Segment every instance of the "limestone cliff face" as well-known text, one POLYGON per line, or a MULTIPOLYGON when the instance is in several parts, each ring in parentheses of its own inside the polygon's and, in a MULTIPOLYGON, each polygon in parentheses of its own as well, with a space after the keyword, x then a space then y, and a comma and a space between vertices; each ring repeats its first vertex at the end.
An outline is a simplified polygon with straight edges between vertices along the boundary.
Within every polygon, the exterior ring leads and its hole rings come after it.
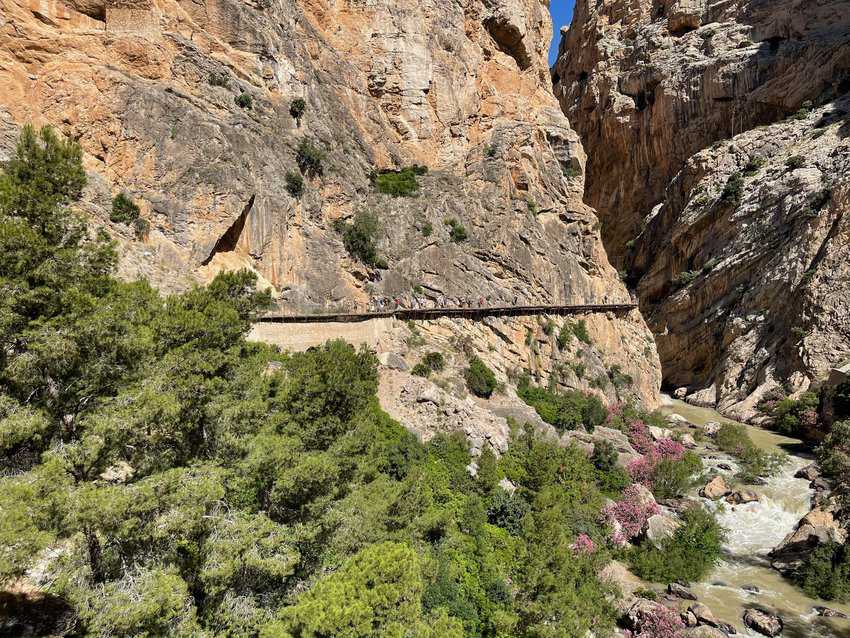
POLYGON ((556 96, 589 150, 587 202, 598 209, 609 254, 628 271, 657 340, 667 385, 687 387, 692 399, 746 419, 755 415, 754 406, 765 391, 780 384, 790 392, 802 391, 850 354, 850 309, 848 305, 848 205, 850 53, 850 5, 844 0, 797 1, 609 0, 594 3, 578 0, 573 25, 564 33, 554 74, 556 96))
MULTIPOLYGON (((225 268, 250 267, 275 289, 282 307, 303 311, 366 303, 370 294, 397 295, 419 285, 428 296, 490 297, 492 302, 628 300, 628 295, 601 246, 594 211, 583 203, 585 156, 580 142, 552 95, 545 55, 552 23, 543 0, 143 0, 3 0, 0 36, 0 139, 7 150, 22 122, 50 123, 81 141, 92 178, 84 206, 89 214, 120 240, 124 275, 144 276, 160 287, 176 290, 225 268), (370 269, 348 256, 333 224, 368 209, 382 221, 379 248, 389 268, 370 269), (397 169, 416 163, 430 167, 417 196, 404 199, 377 194, 368 177, 374 170, 397 169), (326 152, 323 174, 309 178, 304 195, 295 199, 286 189, 285 174, 296 169, 296 148, 304 138, 326 152), (140 204, 152 230, 145 241, 137 241, 128 227, 108 222, 111 197, 123 189, 140 204), (457 218, 470 234, 466 242, 452 243, 445 220, 457 218), (289 110, 296 97, 306 101, 305 113, 297 119, 289 110)), ((651 404, 657 399, 657 356, 639 312, 630 317, 593 320, 591 329, 608 363, 635 376, 637 396, 651 404)), ((493 344, 504 339, 491 330, 493 344)), ((551 372, 555 360, 540 367, 551 372)))

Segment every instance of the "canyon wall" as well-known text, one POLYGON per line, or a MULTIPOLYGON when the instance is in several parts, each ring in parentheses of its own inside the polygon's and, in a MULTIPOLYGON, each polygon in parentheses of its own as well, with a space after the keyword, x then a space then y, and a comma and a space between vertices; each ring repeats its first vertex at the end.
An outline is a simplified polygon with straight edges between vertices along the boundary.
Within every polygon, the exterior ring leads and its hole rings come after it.
POLYGON ((742 418, 754 418, 759 399, 773 387, 799 394, 850 356, 850 278, 847 212, 850 194, 850 6, 846 0, 738 0, 718 2, 707 0, 578 0, 572 25, 564 31, 553 75, 555 93, 589 153, 586 201, 598 210, 609 255, 637 289, 643 311, 656 337, 667 386, 686 388, 691 400, 742 418))
MULTIPOLYGON (((547 2, 540 0, 145 0, 3 0, 0 36, 0 151, 8 155, 22 123, 51 124, 81 143, 90 175, 83 211, 119 242, 123 277, 145 277, 164 290, 179 290, 225 269, 248 267, 272 288, 282 309, 306 312, 365 305, 370 295, 409 294, 413 288, 430 297, 489 298, 492 303, 629 301, 629 295, 604 252, 594 211, 583 202, 586 155, 552 94, 546 58, 551 26, 547 2), (373 211, 380 221, 378 248, 387 268, 370 268, 348 254, 334 223, 354 217, 360 211, 373 211), (415 197, 395 198, 376 192, 370 175, 415 164, 429 167, 415 197), (297 172, 296 151, 305 140, 325 154, 322 169, 308 176, 303 196, 291 195, 286 173, 297 172), (138 204, 151 232, 139 239, 127 225, 110 221, 111 198, 123 190, 138 204), (467 230, 467 241, 451 241, 447 221, 454 219, 467 230), (300 98, 307 105, 302 115, 291 107, 300 98)), ((615 366, 634 378, 632 396, 653 406, 660 382, 657 354, 640 312, 624 317, 601 317, 587 323, 601 363, 584 378, 570 376, 565 385, 590 390, 589 380, 615 366)), ((486 328, 482 354, 501 374, 539 359, 547 328, 537 323, 504 331, 486 328)), ((534 368, 542 383, 561 362, 557 352, 534 368)))

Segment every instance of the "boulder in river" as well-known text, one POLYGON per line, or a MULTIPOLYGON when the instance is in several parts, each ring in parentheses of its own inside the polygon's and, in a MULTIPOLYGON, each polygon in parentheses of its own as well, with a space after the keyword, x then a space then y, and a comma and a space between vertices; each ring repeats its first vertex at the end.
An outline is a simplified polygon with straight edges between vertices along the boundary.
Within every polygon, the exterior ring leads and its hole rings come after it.
POLYGON ((759 494, 751 490, 736 490, 726 496, 726 501, 731 504, 737 505, 746 503, 757 502, 760 500, 759 494))
POLYGON ((683 585, 676 582, 668 584, 668 593, 678 598, 686 600, 696 601, 697 599, 696 595, 691 592, 692 591, 683 585))
POLYGON ((703 432, 706 436, 710 437, 714 437, 721 428, 721 424, 717 422, 712 421, 704 424, 703 427, 703 432))
POLYGON ((689 611, 694 614, 700 624, 715 627, 719 624, 718 623, 711 610, 708 606, 702 603, 696 602, 687 607, 689 611))
POLYGON ((794 478, 801 478, 805 479, 809 481, 813 481, 821 476, 820 471, 816 463, 812 463, 800 469, 794 474, 794 478))
POLYGON ((722 476, 714 476, 699 492, 700 496, 713 500, 716 500, 725 496, 730 493, 730 490, 722 476))
POLYGON ((763 635, 772 637, 777 636, 782 632, 783 624, 781 619, 777 616, 755 609, 751 608, 744 611, 743 619, 746 626, 763 635))
POLYGON ((838 618, 846 619, 849 616, 843 612, 826 607, 818 606, 814 608, 818 615, 823 617, 838 618))
POLYGON ((685 629, 680 632, 683 637, 688 638, 727 638, 727 634, 720 630, 720 629, 705 625, 701 625, 703 626, 691 627, 685 629))
POLYGON ((773 567, 784 573, 792 572, 801 566, 806 557, 816 548, 822 544, 830 542, 844 543, 847 539, 847 533, 834 518, 832 512, 823 509, 815 508, 800 520, 795 530, 786 536, 782 543, 772 550, 769 555, 773 567))

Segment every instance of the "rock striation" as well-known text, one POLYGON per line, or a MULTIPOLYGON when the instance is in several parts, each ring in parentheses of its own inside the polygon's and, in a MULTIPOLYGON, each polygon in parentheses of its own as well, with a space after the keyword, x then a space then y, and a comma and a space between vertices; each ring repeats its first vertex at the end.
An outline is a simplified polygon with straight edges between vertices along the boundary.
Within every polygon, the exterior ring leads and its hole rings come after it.
POLYGON ((847 261, 850 151, 850 15, 845 1, 743 0, 710 3, 700 0, 578 0, 572 26, 564 31, 553 75, 556 97, 588 149, 587 202, 598 210, 609 255, 637 289, 643 311, 657 339, 666 384, 684 388, 690 400, 739 418, 754 418, 757 401, 770 389, 782 385, 789 393, 802 392, 850 356, 847 261))
MULTIPOLYGON (((83 210, 119 241, 124 277, 144 276, 161 288, 175 290, 206 280, 222 269, 251 268, 274 290, 282 308, 303 312, 365 306, 370 296, 409 294, 413 288, 428 298, 489 298, 493 303, 629 301, 629 294, 606 258, 594 210, 583 202, 586 153, 552 95, 546 57, 551 27, 547 3, 540 0, 385 0, 326 2, 322 0, 160 0, 10 0, 0 22, 0 156, 8 153, 22 123, 51 124, 80 141, 91 177, 83 210), (380 224, 376 245, 382 268, 367 266, 347 252, 337 226, 364 211, 374 212, 380 224), (429 167, 413 197, 394 197, 376 192, 375 171, 395 171, 414 165, 429 167), (113 195, 123 191, 136 201, 151 230, 143 239, 108 218, 113 195), (306 171, 303 195, 294 195, 286 175, 299 173, 298 150, 305 140, 323 156, 320 169, 306 171), (449 220, 456 220, 469 236, 464 242, 452 240, 449 220)), ((660 377, 655 346, 639 312, 629 316, 601 318, 591 327, 599 356, 636 380, 636 395, 650 406, 657 404, 660 377)), ((488 329, 495 340, 526 349, 521 359, 537 357, 523 330, 488 329)), ((545 361, 539 368, 548 377, 557 361, 545 361)), ((591 377, 574 384, 588 389, 591 377)))

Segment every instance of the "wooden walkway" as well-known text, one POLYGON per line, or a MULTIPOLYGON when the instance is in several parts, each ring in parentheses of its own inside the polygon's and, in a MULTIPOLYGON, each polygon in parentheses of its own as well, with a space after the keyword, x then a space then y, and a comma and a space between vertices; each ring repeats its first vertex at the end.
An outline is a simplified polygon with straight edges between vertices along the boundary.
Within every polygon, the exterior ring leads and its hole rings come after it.
POLYGON ((395 318, 403 320, 421 321, 434 320, 442 317, 479 319, 491 316, 524 316, 545 314, 558 315, 575 315, 597 313, 610 313, 622 314, 638 308, 637 304, 557 305, 498 306, 494 307, 410 309, 402 308, 380 312, 291 315, 269 313, 258 319, 258 323, 351 323, 383 318, 395 318))

